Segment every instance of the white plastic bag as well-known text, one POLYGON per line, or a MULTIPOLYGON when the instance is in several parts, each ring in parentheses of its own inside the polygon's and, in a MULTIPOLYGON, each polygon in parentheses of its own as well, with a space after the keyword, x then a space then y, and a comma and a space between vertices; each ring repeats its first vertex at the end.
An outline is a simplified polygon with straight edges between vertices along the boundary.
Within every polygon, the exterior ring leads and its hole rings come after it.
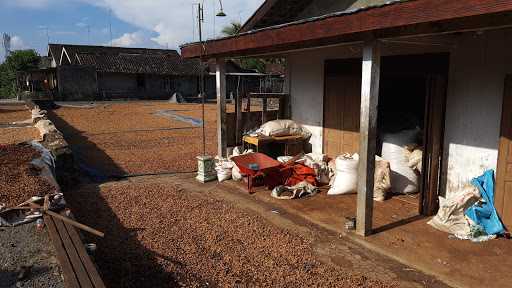
POLYGON ((359 161, 359 157, 357 153, 349 157, 348 155, 338 156, 335 161, 336 165, 336 171, 335 178, 327 194, 330 195, 339 195, 343 194, 356 193, 357 189, 358 173, 357 173, 359 161))
POLYGON ((407 149, 403 146, 415 142, 419 132, 419 129, 415 129, 411 130, 406 130, 399 133, 384 135, 383 139, 382 154, 382 158, 390 162, 392 192, 403 194, 410 194, 418 192, 418 176, 410 166, 409 168, 409 160, 407 156, 407 149))

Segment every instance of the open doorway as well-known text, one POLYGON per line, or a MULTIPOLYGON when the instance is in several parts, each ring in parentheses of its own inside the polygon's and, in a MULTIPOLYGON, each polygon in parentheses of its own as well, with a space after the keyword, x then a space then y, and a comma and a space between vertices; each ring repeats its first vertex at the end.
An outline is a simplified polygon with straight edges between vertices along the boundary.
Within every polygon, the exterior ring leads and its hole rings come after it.
MULTIPOLYGON (((436 212, 439 189, 440 166, 442 153, 445 102, 449 62, 449 54, 425 54, 423 55, 391 56, 382 58, 378 118, 377 154, 391 163, 391 173, 392 189, 390 194, 394 204, 398 201, 405 202, 401 209, 411 210, 404 216, 397 216, 390 222, 400 222, 419 215, 430 215, 436 212), (414 153, 420 157, 415 166, 409 165, 409 156, 414 153)), ((359 127, 361 71, 361 59, 337 59, 326 61, 325 70, 323 149, 324 153, 331 157, 344 154, 358 152, 359 147, 359 127)), ((393 204, 376 205, 377 210, 381 206, 386 207, 393 204)))

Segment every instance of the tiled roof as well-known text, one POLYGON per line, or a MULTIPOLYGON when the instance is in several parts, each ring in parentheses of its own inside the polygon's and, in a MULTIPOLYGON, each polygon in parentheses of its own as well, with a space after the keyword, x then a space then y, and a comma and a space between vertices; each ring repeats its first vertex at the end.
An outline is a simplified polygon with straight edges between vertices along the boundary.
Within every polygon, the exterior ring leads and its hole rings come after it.
POLYGON ((62 50, 64 48, 73 65, 81 65, 94 66, 98 72, 136 73, 170 75, 199 75, 202 68, 200 64, 199 60, 183 59, 176 50, 153 49, 139 48, 129 48, 98 46, 49 44, 49 49, 54 57, 57 57, 56 61, 59 63, 62 50))

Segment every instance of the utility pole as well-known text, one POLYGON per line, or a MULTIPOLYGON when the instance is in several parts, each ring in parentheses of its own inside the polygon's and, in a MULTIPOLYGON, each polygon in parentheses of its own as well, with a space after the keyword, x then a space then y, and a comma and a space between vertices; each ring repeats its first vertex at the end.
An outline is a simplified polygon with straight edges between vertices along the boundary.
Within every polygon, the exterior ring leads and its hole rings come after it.
POLYGON ((112 11, 110 7, 109 10, 109 24, 110 40, 110 46, 113 46, 113 41, 112 30, 111 15, 111 11, 112 11))
POLYGON ((88 23, 87 28, 87 42, 89 46, 91 44, 90 39, 90 26, 88 23))

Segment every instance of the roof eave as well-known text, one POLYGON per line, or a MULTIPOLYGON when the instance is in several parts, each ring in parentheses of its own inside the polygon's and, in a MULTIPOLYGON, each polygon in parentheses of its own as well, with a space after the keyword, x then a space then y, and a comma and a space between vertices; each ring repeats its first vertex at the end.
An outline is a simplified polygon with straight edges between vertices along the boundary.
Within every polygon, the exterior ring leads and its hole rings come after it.
MULTIPOLYGON (((330 44, 338 43, 342 41, 360 41, 375 31, 445 21, 460 18, 512 11, 512 2, 504 0, 467 0, 463 1, 441 0, 416 0, 414 1, 394 1, 382 6, 343 12, 308 19, 246 32, 235 36, 212 40, 206 42, 206 57, 210 58, 217 57, 225 57, 244 56, 272 51, 284 51, 286 47, 299 47, 308 48, 307 45, 330 44)), ((201 56, 202 50, 199 43, 190 43, 181 46, 181 55, 186 58, 193 58, 201 56)), ((414 28, 406 33, 415 34, 414 28)))

